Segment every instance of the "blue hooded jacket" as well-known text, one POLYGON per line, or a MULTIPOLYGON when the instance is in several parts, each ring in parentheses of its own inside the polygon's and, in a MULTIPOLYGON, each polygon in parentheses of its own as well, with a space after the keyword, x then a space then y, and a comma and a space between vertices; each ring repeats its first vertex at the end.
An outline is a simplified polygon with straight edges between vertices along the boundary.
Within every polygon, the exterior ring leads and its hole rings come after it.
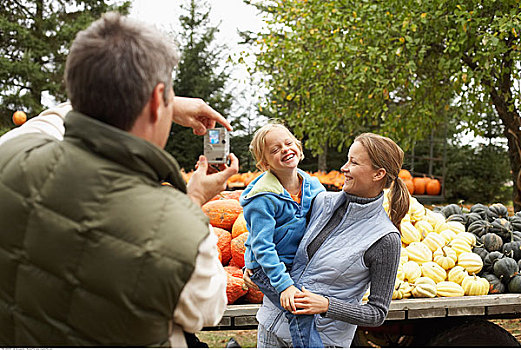
POLYGON ((286 269, 285 264, 292 264, 299 244, 305 232, 306 226, 306 217, 311 207, 312 201, 318 193, 326 190, 316 177, 312 177, 298 168, 298 173, 302 179, 302 195, 300 204, 294 201, 273 173, 267 171, 255 179, 243 192, 240 198, 240 202, 243 207, 249 235, 245 245, 245 267, 252 269, 261 266, 268 277, 273 287, 280 293, 294 283, 286 269))

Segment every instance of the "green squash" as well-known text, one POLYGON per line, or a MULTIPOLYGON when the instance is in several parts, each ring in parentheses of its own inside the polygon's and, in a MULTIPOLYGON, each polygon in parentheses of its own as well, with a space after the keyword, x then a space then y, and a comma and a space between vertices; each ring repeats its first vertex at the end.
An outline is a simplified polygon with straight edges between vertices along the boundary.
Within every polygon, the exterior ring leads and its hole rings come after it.
POLYGON ((493 221, 494 219, 501 218, 508 218, 508 209, 502 204, 500 203, 496 203, 489 206, 486 212, 489 221, 493 221))
POLYGON ((483 260, 484 265, 483 267, 483 271, 493 273, 493 267, 496 261, 504 257, 503 253, 499 251, 493 251, 488 254, 483 260))
POLYGON ((501 294, 505 292, 506 290, 506 285, 503 283, 501 281, 498 277, 491 273, 487 273, 482 275, 482 277, 486 279, 489 283, 490 285, 489 294, 501 294))
POLYGON ((503 283, 507 284, 514 276, 518 274, 519 270, 519 266, 517 262, 513 259, 508 257, 504 257, 499 259, 494 263, 493 270, 495 275, 502 280, 503 283))
POLYGON ((512 241, 503 244, 502 251, 505 256, 512 258, 517 261, 521 259, 521 241, 512 241))
MULTIPOLYGON (((479 220, 482 220, 482 217, 477 213, 468 213, 463 215, 467 216, 466 217, 466 228, 467 228, 473 223, 479 220)), ((521 219, 521 217, 519 218, 521 219)), ((521 220, 519 221, 521 222, 521 220)))
POLYGON ((472 233, 479 237, 481 237, 487 233, 488 233, 490 229, 493 226, 488 221, 484 220, 478 220, 473 222, 467 227, 467 231, 472 233))
POLYGON ((507 287, 509 292, 512 293, 521 293, 521 275, 516 275, 510 280, 507 287))
POLYGON ((441 209, 442 214, 447 218, 454 214, 462 214, 462 210, 460 206, 456 204, 449 204, 441 209))
POLYGON ((504 242, 510 241, 512 232, 513 232, 512 225, 508 220, 502 218, 498 218, 491 222, 491 227, 489 228, 489 232, 495 233, 501 237, 504 242))
POLYGON ((470 212, 473 213, 480 215, 483 220, 488 220, 488 219, 487 215, 488 207, 480 203, 477 203, 470 208, 470 212))
POLYGON ((501 250, 503 245, 503 241, 501 237, 498 235, 494 233, 488 233, 481 237, 482 242, 486 250, 490 252, 496 251, 500 251, 501 250))

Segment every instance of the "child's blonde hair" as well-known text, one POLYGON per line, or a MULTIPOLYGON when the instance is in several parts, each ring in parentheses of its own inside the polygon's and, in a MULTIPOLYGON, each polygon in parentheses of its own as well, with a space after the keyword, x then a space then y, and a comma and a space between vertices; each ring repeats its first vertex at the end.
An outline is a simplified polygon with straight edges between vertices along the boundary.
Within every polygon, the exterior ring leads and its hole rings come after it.
POLYGON ((274 129, 278 128, 286 130, 291 139, 295 142, 300 151, 300 160, 304 159, 304 155, 302 145, 301 143, 286 126, 281 123, 277 121, 270 121, 265 125, 263 126, 256 131, 250 144, 249 149, 252 155, 256 162, 256 166, 259 170, 264 171, 268 170, 266 166, 265 149, 265 140, 267 133, 274 129))

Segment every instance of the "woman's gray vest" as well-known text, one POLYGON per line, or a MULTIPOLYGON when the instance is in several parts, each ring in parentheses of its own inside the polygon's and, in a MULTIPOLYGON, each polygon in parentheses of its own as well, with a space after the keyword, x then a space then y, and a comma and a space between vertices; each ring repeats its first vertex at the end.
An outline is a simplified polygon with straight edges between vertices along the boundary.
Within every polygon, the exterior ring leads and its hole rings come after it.
MULTIPOLYGON (((391 222, 382 205, 383 201, 383 196, 376 200, 367 204, 350 203, 346 213, 338 227, 327 238, 310 261, 307 254, 307 246, 316 236, 327 223, 336 209, 344 202, 345 196, 343 192, 324 192, 317 196, 313 205, 313 212, 305 235, 299 246, 291 273, 292 278, 299 286, 303 286, 315 293, 338 299, 345 302, 359 304, 369 284, 370 279, 369 270, 364 261, 364 255, 368 248, 385 235, 391 232, 397 232, 396 228, 391 222)), ((325 346, 349 347, 357 326, 347 323, 316 315, 315 319, 318 330, 325 346)), ((257 315, 259 323, 286 341, 291 341, 288 325, 284 316, 266 297, 257 315)))

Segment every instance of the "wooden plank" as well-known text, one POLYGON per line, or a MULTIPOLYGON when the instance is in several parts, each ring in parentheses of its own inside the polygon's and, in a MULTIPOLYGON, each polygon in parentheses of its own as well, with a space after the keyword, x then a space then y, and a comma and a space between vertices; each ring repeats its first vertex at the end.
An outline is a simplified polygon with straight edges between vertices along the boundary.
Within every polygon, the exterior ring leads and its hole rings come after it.
POLYGON ((220 327, 227 327, 231 326, 232 322, 231 323, 232 318, 230 317, 223 317, 217 326, 220 327))
POLYGON ((453 308, 449 308, 447 314, 447 316, 476 316, 485 315, 485 307, 481 306, 479 307, 469 307, 453 308))
POLYGON ((496 306, 494 306, 486 307, 486 314, 489 315, 513 314, 521 314, 521 304, 516 305, 496 306))
POLYGON ((406 312, 404 311, 389 311, 387 316, 386 319, 387 320, 402 320, 406 319, 406 312))
POLYGON ((441 297, 421 299, 412 299, 392 300, 389 310, 395 311, 402 310, 413 310, 437 308, 444 308, 477 307, 481 306, 483 307, 512 305, 510 306, 521 305, 521 294, 507 293, 509 294, 497 294, 481 296, 448 297, 441 297))
POLYGON ((445 308, 431 308, 427 309, 421 309, 409 310, 407 314, 407 318, 410 319, 431 318, 446 317, 447 312, 445 308))
POLYGON ((236 317, 237 316, 255 316, 257 312, 260 307, 260 304, 243 304, 241 305, 228 305, 226 310, 224 314, 224 316, 236 317))
POLYGON ((254 326, 258 325, 258 323, 255 317, 256 316, 243 316, 239 317, 235 317, 234 321, 234 325, 237 326, 249 326, 253 325, 254 326))

